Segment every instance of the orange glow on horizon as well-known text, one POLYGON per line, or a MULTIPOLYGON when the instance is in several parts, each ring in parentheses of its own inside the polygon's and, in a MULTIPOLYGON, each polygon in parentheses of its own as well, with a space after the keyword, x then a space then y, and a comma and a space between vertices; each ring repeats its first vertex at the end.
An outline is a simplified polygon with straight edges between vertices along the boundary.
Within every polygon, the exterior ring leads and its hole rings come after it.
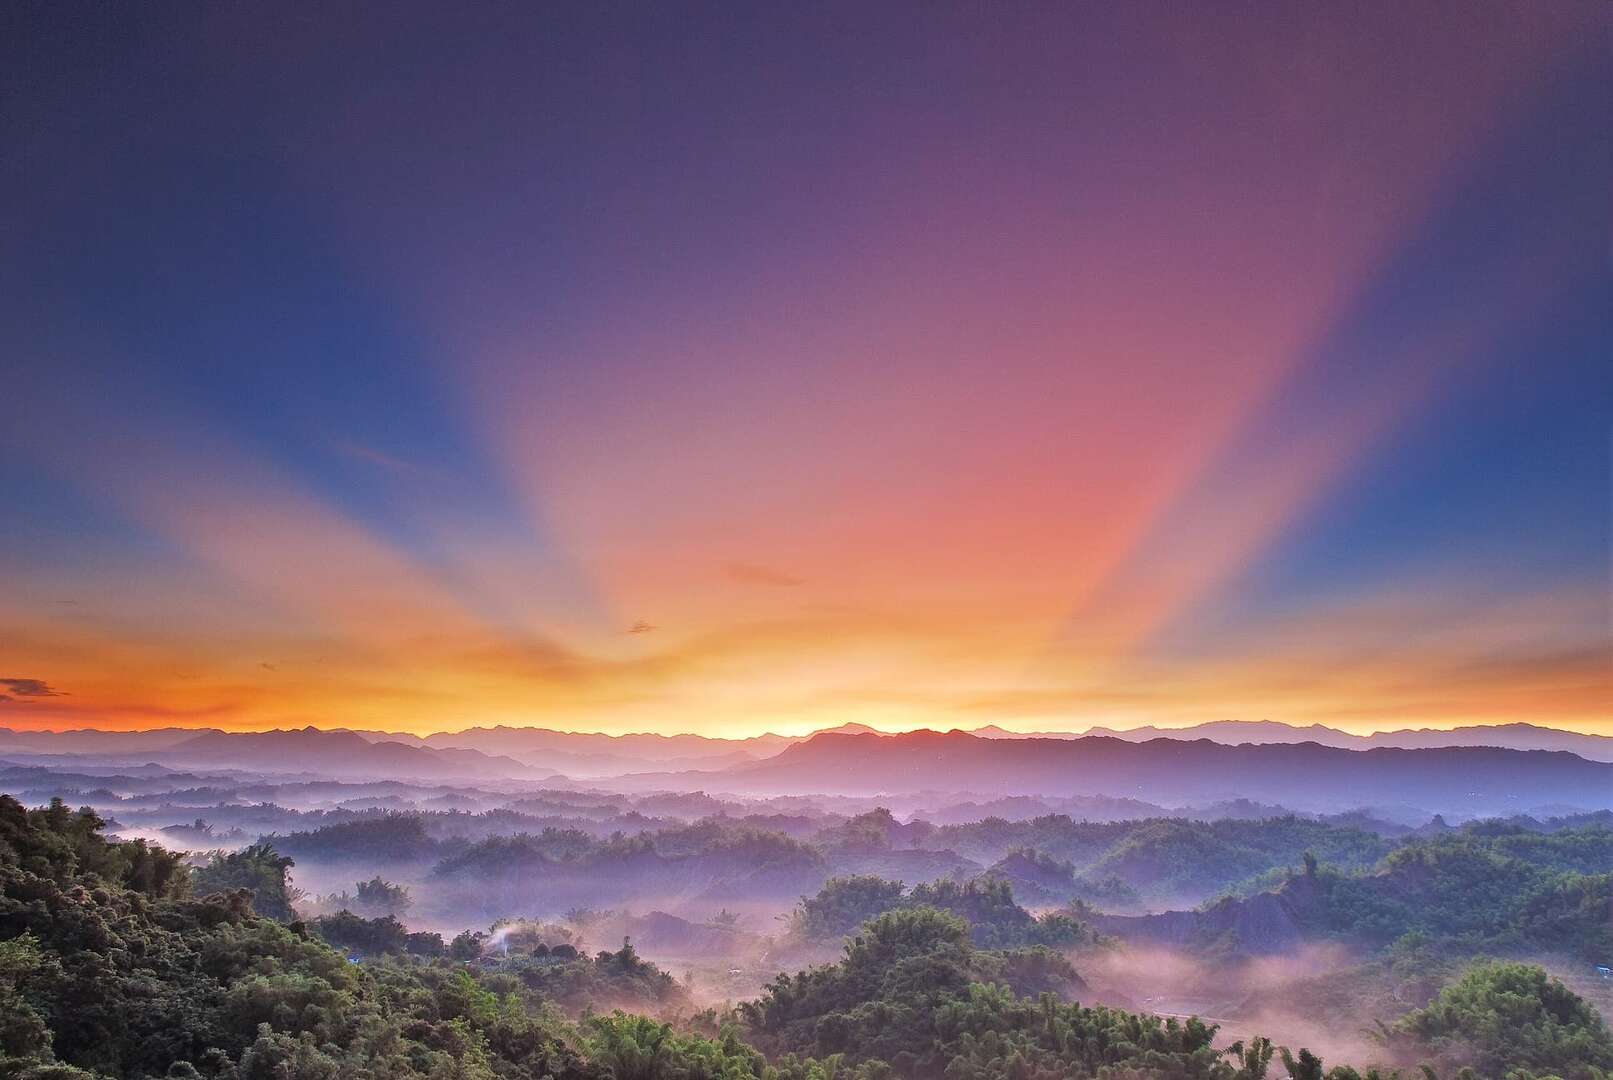
POLYGON ((171 195, 204 140, 151 110, 148 132, 99 89, 68 129, 117 134, 85 160, 43 119, 16 175, 73 178, 17 216, 41 219, 9 279, 52 283, 24 374, 0 392, 0 483, 19 490, 0 549, 0 728, 348 728, 421 734, 492 725, 746 737, 863 723, 877 729, 1062 731, 1263 719, 1356 732, 1523 722, 1613 736, 1607 566, 1584 561, 1605 529, 1552 434, 1583 391, 1560 339, 1585 242, 1570 155, 1534 149, 1592 98, 1575 79, 1604 60, 1569 17, 1381 19, 1330 9, 1161 20, 1093 7, 1114 35, 1037 32, 1052 11, 1023 10, 982 43, 954 33, 955 12, 901 32, 934 35, 887 73, 858 52, 830 87, 806 61, 748 101, 729 78, 613 49, 590 75, 490 68, 457 105, 425 81, 369 79, 294 26, 273 50, 224 14, 205 43, 206 72, 258 107, 214 118, 249 168, 219 168, 210 214, 171 195), (245 205, 261 215, 237 265, 219 241, 245 205), (110 176, 172 217, 128 212, 99 186, 110 176), (169 241, 150 282, 126 270, 169 241), (689 95, 660 114, 655 79, 689 95), (104 263, 96 229, 127 226, 104 263))

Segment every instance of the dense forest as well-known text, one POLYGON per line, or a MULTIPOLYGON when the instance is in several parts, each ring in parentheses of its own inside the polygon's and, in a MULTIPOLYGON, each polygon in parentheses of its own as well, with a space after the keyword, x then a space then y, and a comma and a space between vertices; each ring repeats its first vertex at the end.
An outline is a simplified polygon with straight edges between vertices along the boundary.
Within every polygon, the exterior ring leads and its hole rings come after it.
POLYGON ((1465 948, 1503 952, 1527 949, 1551 950, 1598 961, 1613 954, 1613 920, 1607 916, 1613 893, 1613 831, 1604 827, 1563 830, 1545 835, 1495 822, 1437 838, 1410 841, 1391 852, 1373 872, 1349 874, 1325 869, 1314 876, 1316 899, 1303 913, 1320 931, 1350 939, 1387 943, 1409 934, 1442 939, 1465 948))
MULTIPOLYGON (((858 904, 888 909, 854 928, 837 961, 776 979, 759 998, 733 1007, 694 1011, 673 977, 638 956, 630 944, 588 956, 534 936, 463 934, 452 941, 408 934, 391 914, 370 920, 351 913, 310 923, 258 914, 286 902, 286 857, 263 845, 192 868, 179 856, 141 841, 110 842, 97 815, 55 803, 35 811, 0 796, 0 1075, 37 1080, 112 1077, 322 1078, 375 1077, 820 1078, 837 1077, 1190 1077, 1255 1080, 1280 1067, 1299 1080, 1357 1077, 1350 1065, 1325 1069, 1311 1052, 1254 1039, 1220 1046, 1213 1024, 1074 1003, 1080 976, 1044 942, 1090 933, 1072 918, 1052 926, 1017 907, 1005 882, 908 890, 872 882, 836 883, 803 917, 831 934, 845 928, 858 904), (651 1015, 592 1008, 608 992, 651 1015)), ((1476 1075, 1594 1080, 1613 1067, 1613 1040, 1597 1012, 1537 968, 1480 964, 1380 1034, 1382 1062, 1480 1070, 1476 1075)))

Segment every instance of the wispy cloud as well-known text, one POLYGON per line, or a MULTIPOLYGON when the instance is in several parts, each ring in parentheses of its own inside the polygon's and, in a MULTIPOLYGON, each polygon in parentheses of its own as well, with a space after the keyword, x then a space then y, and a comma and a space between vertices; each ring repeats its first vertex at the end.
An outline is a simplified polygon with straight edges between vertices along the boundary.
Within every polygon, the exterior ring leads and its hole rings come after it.
POLYGON ((43 680, 31 678, 9 677, 0 679, 0 686, 4 686, 16 698, 36 698, 66 696, 64 692, 56 690, 43 680))
POLYGON ((361 444, 339 441, 334 444, 337 450, 347 456, 400 473, 415 474, 423 474, 430 471, 424 466, 394 455, 361 444))

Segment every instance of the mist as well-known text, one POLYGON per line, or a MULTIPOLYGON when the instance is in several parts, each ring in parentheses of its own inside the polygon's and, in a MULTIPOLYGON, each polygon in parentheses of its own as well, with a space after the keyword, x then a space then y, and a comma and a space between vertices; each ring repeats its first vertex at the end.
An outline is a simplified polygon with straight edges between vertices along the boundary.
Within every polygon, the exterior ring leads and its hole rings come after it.
POLYGON ((277 736, 296 751, 266 764, 219 734, 198 749, 165 736, 126 761, 131 739, 63 754, 14 755, 0 775, 29 801, 92 807, 115 836, 184 853, 197 891, 248 887, 255 907, 329 941, 354 961, 440 958, 540 990, 562 1013, 578 1017, 621 1009, 681 1023, 764 996, 777 975, 836 963, 867 921, 892 911, 938 906, 962 919, 980 950, 1004 950, 992 971, 1019 991, 1216 1025, 1217 1048, 1261 1037, 1355 1065, 1413 1066, 1420 1051, 1397 1026, 1488 954, 1542 967, 1603 1010, 1613 983, 1594 975, 1602 942, 1564 923, 1533 925, 1525 900, 1571 873, 1596 874, 1613 855, 1613 786, 1590 798, 1571 783, 1591 762, 1544 760, 1568 780, 1552 802, 1496 817, 1481 786, 1452 802, 1439 747, 1396 752, 1427 756, 1428 785, 1411 784, 1376 802, 1353 802, 1319 782, 1299 806, 1283 803, 1277 785, 1197 786, 1202 798, 1186 801, 1169 780, 1183 768, 1177 742, 1125 744, 1158 764, 1156 781, 1119 793, 1079 786, 1011 793, 1006 773, 964 769, 926 773, 923 784, 852 794, 822 775, 873 738, 881 755, 929 744, 895 737, 830 735, 765 745, 626 743, 606 753, 589 737, 541 733, 541 751, 519 745, 520 733, 397 742, 369 732, 358 743, 419 771, 367 776, 350 738, 327 744, 321 732, 277 736), (1428 871, 1458 856, 1532 870, 1477 871, 1483 880, 1510 880, 1488 922, 1461 913, 1472 885, 1428 871), (586 751, 589 765, 571 777, 550 768, 586 751), (721 766, 682 775, 663 767, 690 763, 721 766), (1053 959, 1012 959, 1028 948, 1053 959), (487 757, 439 759, 449 750, 487 757))

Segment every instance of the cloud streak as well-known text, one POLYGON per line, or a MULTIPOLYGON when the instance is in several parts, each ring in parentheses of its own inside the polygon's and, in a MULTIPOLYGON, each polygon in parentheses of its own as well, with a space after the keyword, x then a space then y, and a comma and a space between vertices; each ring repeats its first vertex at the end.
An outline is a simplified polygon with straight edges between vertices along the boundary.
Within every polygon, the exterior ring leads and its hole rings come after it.
POLYGON ((32 678, 7 677, 0 679, 0 685, 10 691, 14 698, 34 699, 66 696, 64 693, 53 688, 43 680, 32 678))

